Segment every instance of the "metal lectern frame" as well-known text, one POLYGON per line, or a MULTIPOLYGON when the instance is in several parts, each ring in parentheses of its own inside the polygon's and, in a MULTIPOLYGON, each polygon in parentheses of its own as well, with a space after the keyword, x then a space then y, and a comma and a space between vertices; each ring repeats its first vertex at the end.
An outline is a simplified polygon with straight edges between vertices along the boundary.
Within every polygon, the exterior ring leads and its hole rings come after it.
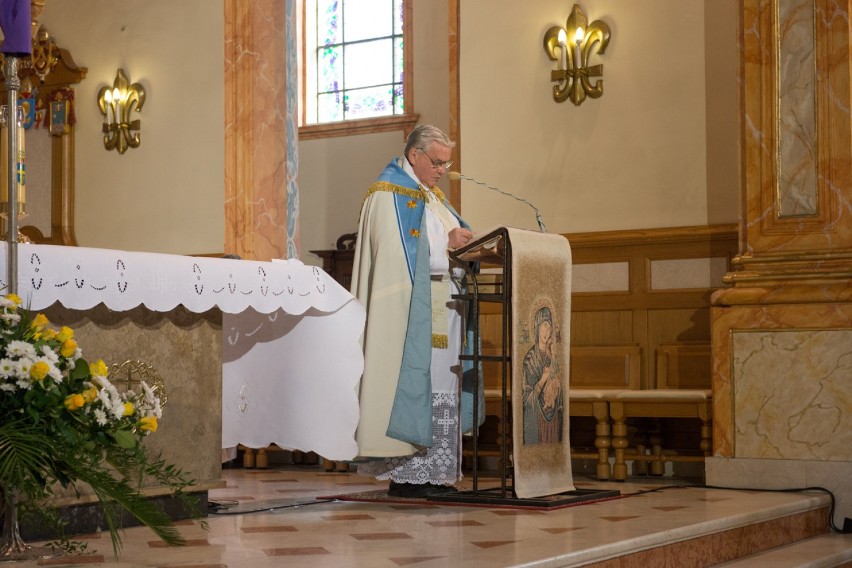
MULTIPOLYGON (((457 295, 453 297, 467 302, 471 310, 471 323, 473 330, 472 354, 459 356, 461 360, 473 362, 473 423, 478 429, 479 419, 479 383, 482 377, 482 362, 487 361, 499 362, 501 381, 500 449, 500 493, 497 497, 503 499, 516 496, 506 480, 513 475, 509 453, 511 429, 511 418, 509 408, 511 361, 511 324, 512 319, 511 292, 511 246, 506 228, 499 228, 478 238, 467 245, 452 252, 449 256, 462 264, 465 270, 470 289, 467 293, 457 295), (482 353, 480 330, 480 303, 498 303, 502 306, 501 325, 501 345, 499 354, 487 355, 482 353), (480 290, 479 267, 483 262, 503 268, 499 280, 489 284, 492 289, 484 292, 480 290)), ((475 430, 472 436, 473 490, 472 495, 478 497, 482 495, 479 488, 479 457, 478 434, 475 430)), ((494 497, 494 490, 488 490, 489 498, 494 497)))

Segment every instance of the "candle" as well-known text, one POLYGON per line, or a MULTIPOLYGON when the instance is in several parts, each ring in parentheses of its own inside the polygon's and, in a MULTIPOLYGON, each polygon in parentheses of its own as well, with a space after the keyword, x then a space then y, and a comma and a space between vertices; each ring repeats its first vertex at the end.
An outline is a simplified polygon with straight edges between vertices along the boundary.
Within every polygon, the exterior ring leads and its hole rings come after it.
POLYGON ((104 99, 106 111, 106 123, 109 127, 113 122, 112 109, 112 98, 111 91, 107 90, 104 94, 104 99))
POLYGON ((575 48, 574 52, 575 56, 575 69, 581 69, 580 54, 580 45, 584 36, 582 28, 577 27, 574 38, 575 40, 575 48))
POLYGON ((8 202, 8 132, 6 122, 3 120, 0 124, 0 203, 5 204, 8 202))
POLYGON ((17 110, 17 155, 16 166, 17 173, 16 178, 18 210, 23 212, 23 206, 25 202, 25 175, 26 171, 25 148, 25 131, 24 124, 23 109, 19 107, 17 110))

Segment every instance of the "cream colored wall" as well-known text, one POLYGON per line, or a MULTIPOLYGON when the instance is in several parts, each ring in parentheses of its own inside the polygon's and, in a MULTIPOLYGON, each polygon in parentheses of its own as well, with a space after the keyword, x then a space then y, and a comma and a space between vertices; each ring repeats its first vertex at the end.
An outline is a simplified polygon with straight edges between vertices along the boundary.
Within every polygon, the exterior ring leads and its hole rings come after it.
MULTIPOLYGON (((404 144, 403 132, 391 132, 299 142, 300 233, 303 262, 318 265, 321 261, 309 250, 332 249, 340 234, 356 231, 359 212, 366 190, 392 157, 401 155, 404 144)), ((414 111, 421 115, 421 123, 431 123, 445 130, 449 128, 449 110, 447 8, 447 0, 414 1, 414 111)))
POLYGON ((76 236, 80 246, 175 253, 222 252, 224 227, 224 131, 223 0, 109 0, 49 0, 41 20, 55 36, 60 47, 68 48, 78 65, 89 68, 87 78, 76 88, 76 236), (148 97, 141 111, 141 146, 122 155, 104 150, 100 129, 102 121, 95 98, 100 86, 111 85, 120 66, 131 80, 142 84, 148 97))
MULTIPOLYGON (((604 95, 576 107, 569 101, 557 104, 552 98, 549 76, 553 66, 541 46, 545 31, 553 25, 564 25, 573 4, 555 0, 519 4, 516 0, 466 0, 461 3, 461 138, 463 173, 524 197, 537 205, 550 232, 600 231, 732 222, 737 220, 736 96, 729 96, 736 88, 735 0, 713 0, 712 7, 720 12, 708 21, 715 29, 705 30, 705 2, 674 0, 589 0, 580 4, 590 21, 600 19, 609 24, 613 36, 604 56, 593 56, 593 63, 604 64, 604 95), (717 27, 729 45, 715 53, 705 52, 717 27)), ((535 229, 535 218, 529 207, 467 182, 462 187, 462 214, 478 229, 501 224, 535 229)))
POLYGON ((708 224, 730 223, 737 220, 738 210, 740 170, 739 141, 740 124, 738 111, 739 83, 735 78, 739 47, 737 26, 738 18, 738 2, 730 0, 705 2, 704 14, 705 20, 705 85, 709 86, 710 95, 706 97, 707 193, 707 210, 708 224))

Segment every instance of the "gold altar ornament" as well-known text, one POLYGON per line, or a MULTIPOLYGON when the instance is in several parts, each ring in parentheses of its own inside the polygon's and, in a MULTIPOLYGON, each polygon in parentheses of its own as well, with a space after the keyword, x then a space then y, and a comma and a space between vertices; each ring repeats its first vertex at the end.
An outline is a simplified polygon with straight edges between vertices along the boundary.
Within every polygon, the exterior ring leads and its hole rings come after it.
POLYGON ((610 39, 610 27, 599 19, 588 24, 586 16, 579 6, 575 3, 564 27, 554 26, 548 29, 544 37, 544 49, 550 60, 557 62, 557 69, 551 70, 550 81, 556 83, 553 87, 553 97, 556 102, 563 102, 569 98, 578 107, 587 97, 598 98, 603 94, 603 83, 601 78, 592 85, 590 78, 603 76, 603 64, 588 66, 590 57, 594 49, 598 55, 603 55, 610 39), (570 36, 571 44, 567 43, 570 36))
POLYGON ((139 84, 130 82, 122 69, 118 69, 112 88, 105 86, 100 89, 97 96, 97 100, 100 111, 104 118, 102 128, 104 135, 104 145, 107 150, 115 149, 121 154, 125 153, 128 147, 137 148, 140 144, 140 119, 130 120, 130 111, 140 112, 146 98, 145 89, 139 84))

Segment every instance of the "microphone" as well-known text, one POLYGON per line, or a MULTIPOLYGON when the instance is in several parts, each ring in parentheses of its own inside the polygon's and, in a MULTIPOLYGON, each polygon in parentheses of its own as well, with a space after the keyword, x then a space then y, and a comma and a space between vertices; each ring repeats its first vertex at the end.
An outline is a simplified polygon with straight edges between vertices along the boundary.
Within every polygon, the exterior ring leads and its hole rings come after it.
POLYGON ((452 181, 465 180, 470 181, 507 196, 526 204, 534 210, 536 220, 542 233, 546 233, 547 232, 540 213, 538 209, 531 203, 525 199, 516 196, 500 189, 454 171, 447 172, 447 177, 452 181))

